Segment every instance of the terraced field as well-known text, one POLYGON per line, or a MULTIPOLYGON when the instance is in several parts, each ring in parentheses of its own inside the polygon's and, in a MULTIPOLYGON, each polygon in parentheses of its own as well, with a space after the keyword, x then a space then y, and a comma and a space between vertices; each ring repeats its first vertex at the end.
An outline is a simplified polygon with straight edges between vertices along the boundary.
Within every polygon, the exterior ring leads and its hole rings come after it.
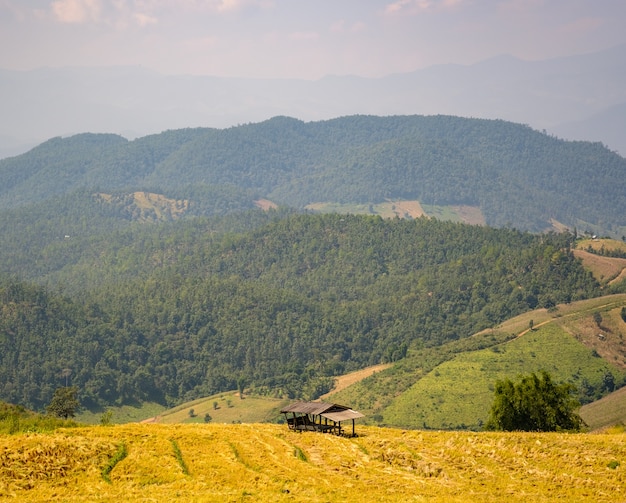
POLYGON ((315 433, 294 433, 281 425, 255 424, 219 425, 215 424, 197 425, 130 424, 121 426, 64 429, 48 434, 0 435, 0 500, 28 502, 57 501, 69 502, 144 501, 217 502, 265 501, 278 502, 396 501, 400 502, 539 501, 613 502, 626 500, 626 433, 568 434, 429 432, 357 426, 357 438, 347 438, 315 433))

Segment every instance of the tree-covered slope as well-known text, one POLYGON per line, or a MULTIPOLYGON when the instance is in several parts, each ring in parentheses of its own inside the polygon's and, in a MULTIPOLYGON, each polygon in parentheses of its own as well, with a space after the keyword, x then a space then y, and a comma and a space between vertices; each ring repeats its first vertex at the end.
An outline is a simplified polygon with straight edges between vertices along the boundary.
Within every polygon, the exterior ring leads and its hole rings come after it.
POLYGON ((27 280, 47 281, 59 271, 83 257, 99 253, 100 248, 117 247, 135 239, 142 241, 144 235, 156 240, 162 232, 161 227, 151 228, 150 223, 170 223, 189 215, 199 215, 210 212, 213 216, 211 232, 235 231, 247 228, 268 220, 259 212, 247 212, 241 210, 254 207, 250 195, 236 189, 226 191, 213 187, 197 185, 184 194, 180 191, 171 191, 172 197, 166 198, 160 194, 132 193, 96 193, 86 190, 79 190, 22 208, 0 211, 0 234, 3 238, 0 244, 0 272, 15 275, 27 280), (153 196, 162 200, 161 207, 137 204, 138 194, 145 199, 153 196), (202 202, 192 204, 182 197, 190 194, 202 202), (182 209, 179 214, 175 213, 177 207, 182 209))
POLYGON ((401 358, 411 349, 461 339, 525 310, 598 295, 598 284, 570 253, 570 235, 534 235, 512 230, 464 225, 425 219, 393 220, 360 216, 281 214, 253 230, 238 233, 219 232, 211 220, 196 219, 173 226, 156 226, 110 234, 96 246, 75 254, 74 260, 57 273, 56 283, 67 285, 66 293, 81 292, 75 298, 7 279, 0 287, 0 399, 41 408, 57 385, 64 385, 68 368, 85 404, 127 403, 136 400, 152 400, 170 404, 244 385, 260 392, 293 397, 314 397, 328 389, 331 376, 368 365, 401 358))
MULTIPOLYGON (((375 203, 390 199, 415 199, 430 205, 473 205, 481 208, 488 225, 541 231, 549 227, 552 219, 570 226, 620 236, 626 233, 626 160, 598 143, 563 141, 518 124, 497 120, 483 120, 444 116, 399 116, 389 117, 355 116, 308 123, 284 117, 226 129, 194 129, 171 131, 130 141, 114 135, 80 135, 65 139, 55 138, 21 156, 0 161, 0 208, 13 208, 81 189, 96 191, 148 190, 179 199, 189 199, 195 207, 211 214, 217 209, 206 205, 206 195, 192 192, 197 185, 208 185, 215 191, 246 193, 248 207, 254 198, 263 197, 285 206, 302 207, 314 202, 375 203)), ((236 198, 230 210, 247 206, 236 198)))

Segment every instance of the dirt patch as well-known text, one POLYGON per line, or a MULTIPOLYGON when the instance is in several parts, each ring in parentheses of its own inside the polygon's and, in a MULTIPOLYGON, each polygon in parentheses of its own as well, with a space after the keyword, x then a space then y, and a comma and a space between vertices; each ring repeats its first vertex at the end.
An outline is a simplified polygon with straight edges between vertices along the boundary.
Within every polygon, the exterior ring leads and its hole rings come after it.
POLYGON ((426 214, 419 201, 394 201, 388 203, 393 206, 392 209, 395 214, 401 218, 404 218, 408 217, 413 218, 418 218, 426 214))
POLYGON ((267 211, 271 209, 275 209, 279 207, 278 206, 277 204, 269 200, 265 199, 260 199, 253 202, 258 207, 264 211, 267 211))
POLYGON ((622 369, 626 369, 626 324, 621 318, 621 308, 616 308, 611 310, 601 312, 602 321, 598 324, 595 320, 592 314, 576 321, 575 323, 566 323, 564 327, 575 337, 586 346, 594 350, 604 359, 608 362, 622 369))
POLYGON ((471 225, 486 225, 485 219, 479 207, 470 206, 466 206, 453 206, 451 207, 456 213, 462 222, 471 225))
POLYGON ((331 395, 340 391, 376 373, 389 368, 392 364, 380 364, 374 366, 368 367, 364 369, 343 375, 335 378, 335 384, 333 389, 328 393, 319 397, 320 401, 327 398, 331 395))

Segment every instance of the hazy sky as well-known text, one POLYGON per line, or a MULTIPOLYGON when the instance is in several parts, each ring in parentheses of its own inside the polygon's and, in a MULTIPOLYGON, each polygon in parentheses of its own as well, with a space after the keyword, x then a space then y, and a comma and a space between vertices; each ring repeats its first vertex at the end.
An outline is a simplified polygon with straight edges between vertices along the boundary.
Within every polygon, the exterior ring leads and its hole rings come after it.
POLYGON ((504 53, 531 60, 591 52, 626 43, 626 0, 0 0, 0 69, 31 69, 40 67, 138 65, 167 74, 180 74, 317 79, 329 74, 374 77, 415 70, 436 64, 449 63, 470 64, 504 53))

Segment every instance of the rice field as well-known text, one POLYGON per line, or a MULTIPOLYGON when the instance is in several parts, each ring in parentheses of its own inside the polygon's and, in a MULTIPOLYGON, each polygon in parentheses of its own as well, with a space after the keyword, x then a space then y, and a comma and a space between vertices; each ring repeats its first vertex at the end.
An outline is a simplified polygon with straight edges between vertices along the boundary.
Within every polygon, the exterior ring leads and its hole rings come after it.
POLYGON ((626 501, 626 433, 562 434, 422 431, 357 426, 357 438, 348 438, 316 433, 294 433, 282 425, 260 424, 195 424, 175 425, 153 424, 130 424, 61 429, 49 434, 0 435, 0 501, 41 502, 173 501, 188 502, 337 502, 341 501, 440 502, 553 502, 607 502, 626 501))

